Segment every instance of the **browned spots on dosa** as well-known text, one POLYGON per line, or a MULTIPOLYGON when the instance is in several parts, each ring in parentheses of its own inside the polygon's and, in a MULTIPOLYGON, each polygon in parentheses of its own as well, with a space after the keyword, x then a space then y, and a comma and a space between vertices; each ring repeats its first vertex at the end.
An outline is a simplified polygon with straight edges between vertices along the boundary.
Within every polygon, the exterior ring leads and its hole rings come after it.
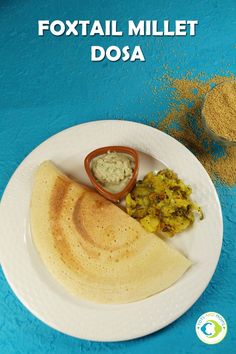
POLYGON ((101 209, 107 206, 108 204, 109 206, 109 202, 107 200, 103 199, 96 199, 95 202, 96 208, 101 209))
POLYGON ((62 210, 65 200, 67 194, 71 183, 70 180, 64 179, 61 177, 57 177, 54 186, 51 196, 50 201, 50 218, 52 233, 54 240, 54 246, 57 250, 59 254, 61 259, 71 270, 75 271, 82 270, 83 268, 78 260, 74 256, 70 248, 70 246, 62 229, 60 225, 60 214, 62 210))
POLYGON ((102 197, 95 193, 87 189, 82 190, 78 193, 77 198, 73 196, 73 206, 67 203, 68 198, 68 194, 73 186, 73 181, 58 176, 56 180, 51 194, 50 203, 50 218, 51 228, 54 240, 54 245, 58 252, 62 261, 72 270, 76 272, 79 271, 84 273, 88 273, 83 267, 78 259, 74 254, 65 232, 61 226, 60 221, 64 216, 66 208, 74 207, 70 212, 73 218, 68 218, 68 223, 73 223, 77 231, 75 235, 77 239, 76 244, 87 253, 88 259, 98 259, 101 255, 100 250, 108 252, 107 257, 112 261, 118 261, 124 258, 130 258, 136 253, 132 246, 133 242, 136 242, 136 233, 122 225, 116 227, 113 223, 112 213, 111 209, 113 205, 102 197), (129 239, 129 243, 120 243, 116 232, 120 226, 129 239))
POLYGON ((62 229, 58 227, 56 233, 55 232, 54 243, 55 247, 57 250, 63 263, 64 263, 73 271, 81 271, 83 268, 79 261, 74 256, 67 241, 62 229))
POLYGON ((81 245, 83 245, 87 253, 93 256, 97 256, 97 251, 101 250, 111 252, 120 251, 126 253, 127 243, 120 243, 119 236, 122 231, 127 234, 127 238, 129 238, 130 244, 136 241, 136 234, 135 234, 129 230, 120 222, 118 226, 116 221, 114 224, 113 211, 114 205, 96 193, 88 191, 84 191, 86 192, 78 199, 73 212, 73 222, 78 232, 78 234, 81 240, 81 245))
POLYGON ((95 246, 95 242, 94 241, 90 236, 85 227, 83 223, 83 219, 84 218, 80 217, 80 212, 81 206, 85 193, 77 200, 77 202, 74 209, 73 216, 73 221, 75 225, 78 232, 81 236, 83 238, 91 244, 95 246))
MULTIPOLYGON (((73 216, 73 221, 79 234, 85 242, 85 244, 88 243, 95 248, 104 250, 108 251, 112 250, 113 251, 121 248, 117 246, 112 246, 111 243, 107 245, 102 244, 105 238, 113 233, 113 231, 108 229, 109 228, 104 228, 102 234, 103 237, 101 238, 100 242, 95 242, 91 234, 89 229, 90 225, 85 223, 85 219, 83 214, 86 210, 83 205, 84 199, 90 192, 86 191, 77 201, 74 211, 73 216)), ((91 218, 92 216, 94 222, 97 218, 96 210, 104 208, 108 206, 109 208, 110 203, 106 200, 92 192, 91 193, 95 196, 93 205, 90 205, 90 211, 92 211, 91 218)), ((97 220, 98 226, 103 227, 102 220, 97 220)), ((87 252, 91 252, 91 247, 89 251, 87 246, 87 252)), ((112 224, 112 219, 111 222, 112 224)))
POLYGON ((52 213, 53 216, 55 216, 59 215, 62 208, 65 197, 68 191, 69 187, 71 183, 70 180, 67 180, 61 177, 57 177, 54 186, 51 196, 50 201, 50 209, 52 213))

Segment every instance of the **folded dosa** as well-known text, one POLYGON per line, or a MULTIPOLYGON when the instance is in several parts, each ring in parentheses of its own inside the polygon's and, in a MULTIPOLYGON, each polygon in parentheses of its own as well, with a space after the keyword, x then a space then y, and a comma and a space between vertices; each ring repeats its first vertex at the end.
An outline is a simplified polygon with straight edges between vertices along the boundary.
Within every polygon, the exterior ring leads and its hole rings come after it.
POLYGON ((181 277, 192 263, 179 252, 168 245, 157 236, 144 230, 140 224, 117 206, 107 200, 92 190, 70 179, 55 167, 53 163, 46 161, 40 165, 36 173, 32 194, 31 207, 31 230, 34 243, 43 261, 50 272, 67 290, 81 298, 100 303, 126 303, 142 299, 168 288, 181 277))

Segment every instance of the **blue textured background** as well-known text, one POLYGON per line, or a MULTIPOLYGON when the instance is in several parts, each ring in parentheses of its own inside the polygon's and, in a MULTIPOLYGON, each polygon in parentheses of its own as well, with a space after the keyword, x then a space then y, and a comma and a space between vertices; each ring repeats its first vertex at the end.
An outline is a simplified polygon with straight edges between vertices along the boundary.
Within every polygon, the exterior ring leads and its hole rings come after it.
MULTIPOLYGON (((156 78, 164 73, 163 64, 168 64, 177 78, 189 70, 197 73, 203 71, 210 75, 220 73, 226 70, 236 73, 236 0, 193 1, 187 0, 112 1, 96 0, 80 1, 76 0, 22 1, 2 0, 0 4, 0 179, 0 196, 14 170, 30 151, 45 139, 67 127, 83 122, 94 120, 120 118, 147 123, 156 118, 161 110, 161 95, 153 95, 152 86, 159 87, 156 78), (48 34, 43 37, 37 37, 37 19, 101 19, 118 19, 121 28, 126 28, 126 20, 155 19, 163 20, 168 19, 200 19, 196 37, 177 38, 93 37, 54 37, 48 34), (123 63, 122 61, 114 63, 106 61, 95 63, 90 62, 90 47, 92 45, 141 45, 147 62, 123 63)), ((224 241, 220 262, 209 286, 194 306, 178 320, 163 330, 141 339, 121 343, 99 343, 80 340, 61 334, 43 324, 27 311, 14 295, 0 270, 0 354, 21 353, 141 353, 145 352, 152 353, 232 353, 236 351, 236 309, 235 305, 236 281, 235 225, 236 221, 235 188, 228 188, 218 184, 217 188, 223 209, 224 221, 224 241), (197 319, 201 314, 211 310, 219 312, 226 318, 229 327, 227 336, 219 345, 211 346, 201 343, 196 336, 194 328, 197 319)))

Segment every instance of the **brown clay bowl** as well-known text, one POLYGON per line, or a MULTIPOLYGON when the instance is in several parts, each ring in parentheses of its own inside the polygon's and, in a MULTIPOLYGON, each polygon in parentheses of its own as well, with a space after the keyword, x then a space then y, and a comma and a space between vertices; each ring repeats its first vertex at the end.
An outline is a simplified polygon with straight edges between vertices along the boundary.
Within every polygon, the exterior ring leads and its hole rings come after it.
POLYGON ((84 161, 84 166, 88 176, 91 182, 98 192, 102 195, 107 199, 113 202, 119 201, 123 198, 132 190, 135 185, 137 178, 139 167, 139 158, 138 154, 136 150, 132 148, 124 146, 109 146, 105 147, 101 147, 89 153, 86 157, 84 161), (100 155, 107 153, 108 151, 112 152, 116 152, 125 153, 131 156, 134 160, 134 165, 135 163, 133 174, 129 182, 122 191, 116 193, 112 193, 104 189, 102 185, 97 181, 93 174, 91 170, 91 163, 92 159, 100 155))

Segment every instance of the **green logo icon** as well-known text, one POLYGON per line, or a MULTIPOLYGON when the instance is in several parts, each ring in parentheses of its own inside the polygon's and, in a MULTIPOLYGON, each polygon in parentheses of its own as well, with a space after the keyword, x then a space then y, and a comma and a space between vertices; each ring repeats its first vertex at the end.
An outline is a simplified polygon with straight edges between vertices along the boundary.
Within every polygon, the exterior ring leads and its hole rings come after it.
POLYGON ((207 344, 216 344, 222 341, 224 338, 227 332, 227 324, 223 316, 218 313, 214 312, 209 312, 200 316, 196 324, 196 333, 199 339, 203 342, 207 344))

